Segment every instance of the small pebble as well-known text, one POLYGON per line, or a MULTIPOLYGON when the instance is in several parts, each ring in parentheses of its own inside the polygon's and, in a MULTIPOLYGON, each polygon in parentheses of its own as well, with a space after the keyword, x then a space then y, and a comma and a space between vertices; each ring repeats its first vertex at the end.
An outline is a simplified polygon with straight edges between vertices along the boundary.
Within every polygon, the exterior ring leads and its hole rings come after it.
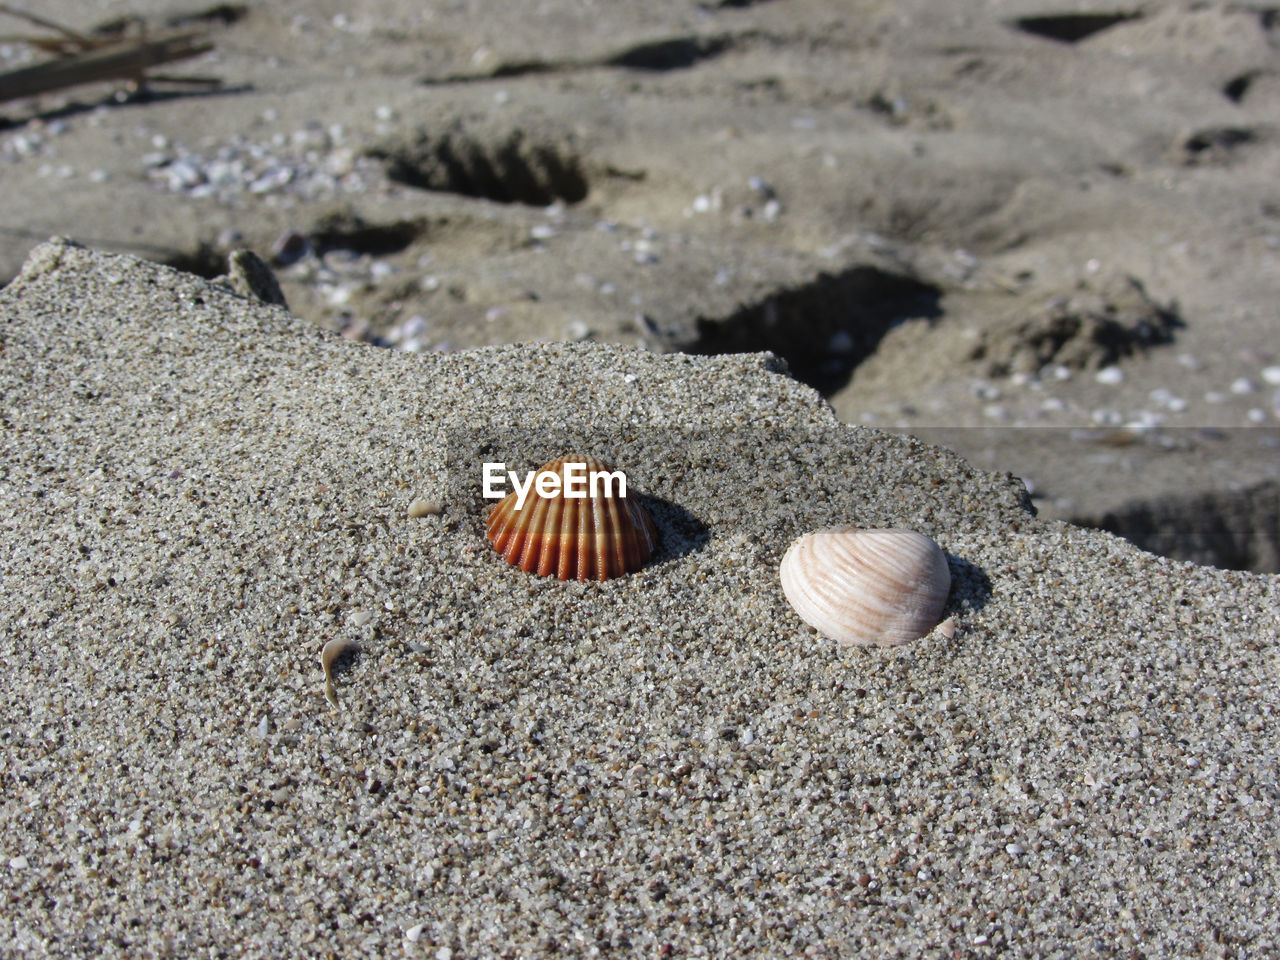
POLYGON ((1264 381, 1270 385, 1280 385, 1280 365, 1275 366, 1268 366, 1261 371, 1261 375, 1264 381))
POLYGON ((439 501, 422 499, 420 498, 412 501, 408 509, 408 516, 415 519, 433 515, 439 515, 442 511, 442 505, 439 501))
POLYGON ((1099 408, 1091 412, 1091 418, 1096 424, 1107 426, 1118 426, 1124 422, 1124 418, 1120 412, 1116 410, 1107 408, 1099 408))
POLYGON ((1095 377, 1095 381, 1101 384, 1113 385, 1124 382, 1125 376, 1123 371, 1118 366, 1108 366, 1098 371, 1095 377))

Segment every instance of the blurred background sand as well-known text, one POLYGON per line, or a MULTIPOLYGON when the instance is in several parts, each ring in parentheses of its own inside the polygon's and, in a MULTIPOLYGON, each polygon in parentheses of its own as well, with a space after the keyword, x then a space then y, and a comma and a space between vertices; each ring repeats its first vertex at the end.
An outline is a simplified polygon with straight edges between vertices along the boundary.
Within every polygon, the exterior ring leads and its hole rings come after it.
MULTIPOLYGON (((94 84, 0 105, 0 282, 13 278, 30 247, 54 233, 216 277, 233 249, 250 247, 272 263, 292 311, 312 323, 397 349, 435 352, 524 340, 600 340, 696 354, 771 349, 827 397, 841 418, 945 442, 979 466, 1024 477, 1041 514, 1109 527, 1160 553, 1229 567, 1280 571, 1280 365, 1275 304, 1280 301, 1280 75, 1275 12, 1236 4, 1155 2, 1132 8, 1018 2, 710 2, 485 4, 408 2, 186 5, 165 0, 49 0, 39 15, 87 35, 155 36, 173 28, 205 30, 213 51, 152 72, 217 79, 219 86, 94 84)), ((0 14, 0 70, 20 69, 48 56, 15 39, 49 30, 0 14)))

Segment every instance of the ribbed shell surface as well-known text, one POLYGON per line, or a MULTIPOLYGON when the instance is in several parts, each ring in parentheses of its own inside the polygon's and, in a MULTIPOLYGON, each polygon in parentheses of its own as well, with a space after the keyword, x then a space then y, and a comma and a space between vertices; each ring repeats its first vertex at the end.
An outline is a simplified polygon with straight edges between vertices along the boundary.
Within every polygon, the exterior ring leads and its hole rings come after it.
POLYGON ((786 597, 803 621, 842 645, 895 645, 923 637, 937 624, 949 594, 951 578, 945 554, 932 539, 915 531, 892 529, 862 529, 847 527, 819 531, 800 537, 788 548, 780 567, 780 577, 786 597))
MULTIPOLYGON (((563 491, 551 497, 540 496, 532 485, 521 508, 516 510, 517 495, 513 491, 490 511, 486 534, 503 558, 526 572, 568 580, 605 580, 639 570, 656 549, 657 532, 645 507, 635 497, 605 496, 602 483, 595 496, 565 497, 563 491)), ((545 464, 536 473, 552 472, 562 476, 565 463, 584 463, 586 477, 597 471, 613 472, 613 467, 595 457, 564 457, 545 464)))

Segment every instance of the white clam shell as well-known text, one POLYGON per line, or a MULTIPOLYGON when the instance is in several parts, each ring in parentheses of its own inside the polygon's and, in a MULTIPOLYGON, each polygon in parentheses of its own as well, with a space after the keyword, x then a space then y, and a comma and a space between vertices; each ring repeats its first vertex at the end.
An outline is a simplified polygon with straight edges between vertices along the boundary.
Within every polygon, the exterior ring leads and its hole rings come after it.
POLYGON ((817 531, 798 538, 788 549, 780 565, 780 579, 786 597, 803 621, 843 646, 858 645, 888 646, 908 642, 928 634, 940 619, 950 588, 950 573, 945 554, 933 540, 918 532, 901 529, 863 529, 848 527, 817 531))

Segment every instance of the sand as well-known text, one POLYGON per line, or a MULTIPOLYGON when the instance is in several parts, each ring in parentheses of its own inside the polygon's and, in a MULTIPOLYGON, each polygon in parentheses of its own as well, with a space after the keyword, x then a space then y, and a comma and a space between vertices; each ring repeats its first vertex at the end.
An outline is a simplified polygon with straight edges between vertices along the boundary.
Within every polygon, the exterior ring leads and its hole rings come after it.
MULTIPOLYGON (((620 343, 666 353, 776 352, 847 421, 929 435, 986 469, 1023 476, 1042 515, 1109 525, 1178 558, 1280 573, 1280 368, 1275 305, 1280 299, 1278 21, 1264 6, 1167 0, 1063 12, 1036 0, 707 2, 483 4, 383 0, 188 6, 169 0, 42 0, 40 13, 84 33, 128 15, 153 35, 178 20, 207 29, 215 50, 162 72, 220 78, 220 90, 156 82, 141 99, 107 83, 0 105, 0 283, 13 277, 33 246, 54 234, 215 276, 240 246, 274 260, 291 310, 314 325, 424 353, 532 340, 620 343)), ((0 70, 45 55, 13 42, 0 44, 0 70)), ((4 16, 0 34, 45 32, 4 16)))
POLYGON ((56 243, 39 247, 0 297, 4 459, 0 480, 4 779, 0 855, 6 889, 0 941, 10 956, 376 955, 395 956, 1261 956, 1277 951, 1280 588, 1275 577, 1217 570, 1148 555, 1113 536, 1035 517, 1019 480, 980 472, 941 448, 839 422, 819 396, 765 355, 688 357, 592 343, 513 346, 420 356, 344 341, 278 308, 155 264, 56 243), (650 499, 664 546, 644 571, 601 585, 531 578, 505 563, 484 541, 479 462, 499 459, 522 471, 570 449, 611 457, 650 499), (949 555, 956 630, 893 649, 840 649, 799 622, 780 591, 776 564, 795 535, 833 523, 909 526, 933 536, 949 555), (325 642, 346 637, 361 647, 335 675, 340 710, 326 703, 318 655, 325 642), (414 499, 439 500, 441 513, 409 518, 414 499))

